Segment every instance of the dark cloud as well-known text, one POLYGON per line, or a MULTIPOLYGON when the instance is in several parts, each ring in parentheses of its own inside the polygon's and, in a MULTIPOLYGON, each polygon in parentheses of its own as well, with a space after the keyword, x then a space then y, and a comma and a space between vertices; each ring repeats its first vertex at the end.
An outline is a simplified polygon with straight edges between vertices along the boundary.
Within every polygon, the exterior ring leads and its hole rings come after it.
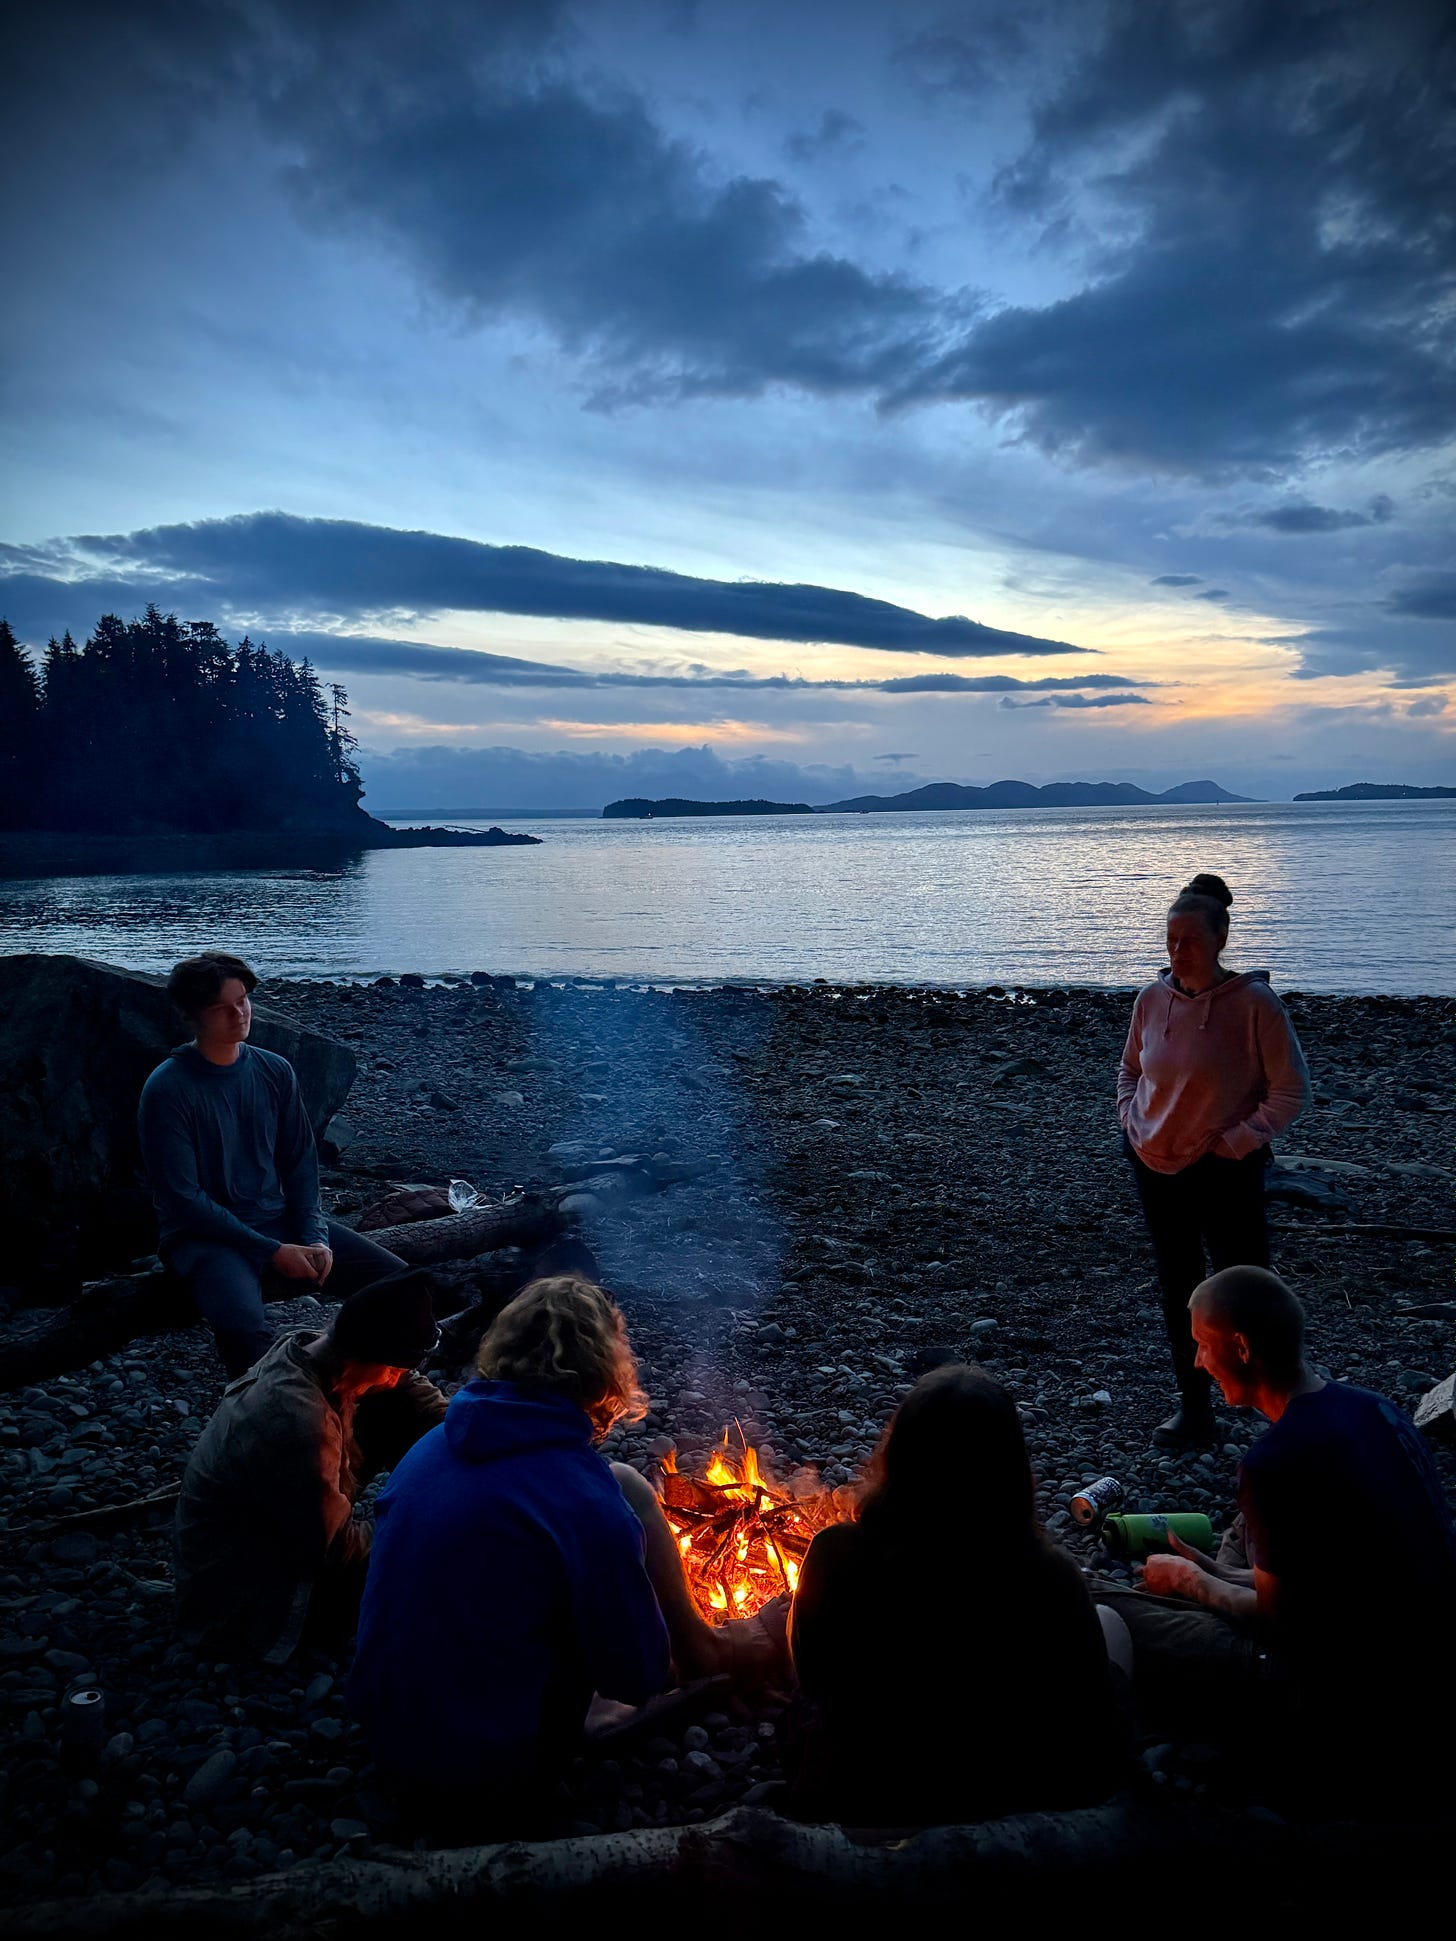
POLYGON ((1219 602, 1229 599, 1231 595, 1227 589, 1219 587, 1214 587, 1195 594, 1194 598, 1207 601, 1219 602))
POLYGON ((268 629, 267 641, 297 657, 307 655, 328 671, 377 675, 398 674, 422 679, 522 689, 619 689, 750 692, 794 694, 822 691, 902 694, 927 692, 998 693, 1081 687, 1132 689, 1154 684, 1117 675, 1023 678, 1007 675, 971 677, 950 675, 882 679, 820 678, 713 671, 696 665, 685 670, 641 673, 615 670, 593 671, 433 644, 296 629, 268 629))
POLYGON ((1391 611, 1389 601, 1384 608, 1372 608, 1366 621, 1316 626, 1304 633, 1272 637, 1267 644, 1293 648, 1299 653, 1299 665, 1291 671, 1294 679, 1305 680, 1380 672, 1392 686, 1422 688, 1456 676, 1456 626, 1431 626, 1430 621, 1444 616, 1409 617, 1391 611))
POLYGON ((1001 184, 1007 209, 1040 220, 1050 237, 1082 231, 1088 270, 1087 286, 1044 308, 1012 305, 976 324, 901 388, 901 400, 966 399, 1012 420, 1031 443, 1062 458, 1195 474, 1268 473, 1325 455, 1431 448, 1456 427, 1456 354, 1442 322, 1456 285, 1456 197, 1451 196, 1456 48, 1447 7, 1417 0, 1219 0, 1112 1, 1100 41, 1039 107, 1032 144, 1001 184))
POLYGON ((1408 716, 1414 718, 1434 717, 1445 713, 1449 705, 1448 697, 1442 694, 1426 696, 1413 702, 1405 711, 1408 716))
MULTIPOLYGON (((647 566, 571 559, 530 548, 495 546, 449 536, 269 512, 105 536, 90 535, 56 543, 51 552, 51 586, 65 582, 67 598, 133 608, 149 598, 197 611, 319 618, 460 610, 661 627, 805 644, 828 644, 959 658, 1010 654, 1059 655, 1094 651, 992 628, 962 617, 934 618, 851 592, 814 586, 700 579, 647 566)), ((0 584, 0 596, 35 600, 36 575, 23 570, 0 584)), ((34 568, 37 549, 29 549, 19 565, 34 568)))
POLYGON ((1432 570, 1412 578, 1392 591, 1385 602, 1388 611, 1406 617, 1443 620, 1456 619, 1456 570, 1432 570))
POLYGON ((1388 523, 1394 513, 1394 502, 1387 494, 1378 494, 1370 502, 1366 511, 1336 509, 1304 501, 1296 501, 1235 516, 1232 523, 1256 527, 1265 527, 1282 534, 1297 535, 1314 535, 1388 523))
POLYGON ((892 677, 873 684, 882 691, 891 693, 972 692, 1002 692, 1026 688, 1053 689, 1092 687, 1120 688, 1153 685, 1146 681, 1131 681, 1125 677, 1099 674, 1083 676, 1044 677, 1028 680, 1006 675, 968 676, 946 673, 933 673, 904 677, 892 677))
POLYGON ((289 176, 300 211, 327 233, 349 228, 374 234, 409 261, 430 286, 478 320, 514 318, 545 327, 591 371, 591 399, 602 406, 697 396, 755 396, 776 385, 817 393, 884 391, 908 379, 965 305, 898 274, 872 271, 816 245, 804 207, 776 178, 722 175, 699 148, 664 134, 641 98, 567 77, 530 81, 442 64, 425 99, 366 74, 354 89, 322 74, 317 87, 299 89, 285 131, 301 153, 289 176))
POLYGON ((982 6, 956 9, 934 24, 904 34, 894 49, 893 62, 917 92, 928 98, 979 96, 1004 79, 1007 69, 1026 54, 1028 45, 1025 23, 1031 16, 1030 7, 982 6))
POLYGON ((1155 705, 1145 695, 1137 693, 1104 694, 1093 695, 1073 694, 1058 694, 1036 699, 1019 701, 1008 695, 1002 698, 998 706, 1004 710, 1018 711, 1031 708, 1098 709, 1131 705, 1155 705))
POLYGON ((1201 576, 1188 574, 1165 574, 1152 579, 1149 583, 1156 586, 1166 586, 1178 588, 1201 584, 1201 576))
POLYGON ((863 145, 864 128, 855 117, 840 109, 826 109, 822 116, 818 128, 811 133, 799 133, 790 136, 785 143, 786 152, 795 160, 804 163, 815 162, 827 156, 845 153, 863 145))
MULTIPOLYGON (((918 402, 970 402, 1062 460, 1188 473, 1271 475, 1325 456, 1427 449, 1456 427, 1456 355, 1445 323, 1456 288, 1456 198, 1451 195, 1456 39, 1438 0, 1110 0, 1102 9, 961 7, 901 37, 894 63, 922 94, 960 98, 1030 71, 1029 52, 1056 81, 1034 105, 1032 140, 1000 180, 1001 208, 1059 252, 1069 290, 1058 302, 986 308, 984 299, 894 273, 824 246, 808 209, 780 179, 725 168, 699 142, 671 135, 643 95, 595 70, 568 9, 539 0, 330 6, 323 0, 61 1, 21 12, 10 142, 64 229, 64 197, 103 196, 140 170, 184 167, 190 142, 215 139, 218 117, 265 139, 301 214, 329 238, 368 236, 408 267, 419 290, 471 322, 518 322, 576 358, 593 399, 606 406, 694 396, 753 397, 775 390, 872 396, 886 409, 918 402)), ((831 108, 795 152, 832 152, 856 136, 846 111, 831 108)))
POLYGON ((873 759, 878 762, 897 764, 916 759, 915 751, 879 753, 873 759))

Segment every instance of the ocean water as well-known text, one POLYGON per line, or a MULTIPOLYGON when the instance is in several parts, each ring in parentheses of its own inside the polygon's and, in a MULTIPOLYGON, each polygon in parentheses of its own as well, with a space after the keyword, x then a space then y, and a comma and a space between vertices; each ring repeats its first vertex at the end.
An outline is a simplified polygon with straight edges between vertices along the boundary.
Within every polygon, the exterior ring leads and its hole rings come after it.
POLYGON ((1235 893, 1229 964, 1270 969, 1280 987, 1330 992, 1456 994, 1456 801, 1234 805, 710 819, 648 823, 554 820, 518 824, 543 838, 539 848, 372 852, 336 876, 289 871, 0 881, 0 951, 75 952, 154 971, 203 946, 225 947, 249 957, 265 976, 362 977, 411 970, 434 976, 480 969, 520 976, 671 983, 807 981, 1096 986, 1134 986, 1161 967, 1163 916, 1172 894, 1200 868, 1223 874, 1235 893))

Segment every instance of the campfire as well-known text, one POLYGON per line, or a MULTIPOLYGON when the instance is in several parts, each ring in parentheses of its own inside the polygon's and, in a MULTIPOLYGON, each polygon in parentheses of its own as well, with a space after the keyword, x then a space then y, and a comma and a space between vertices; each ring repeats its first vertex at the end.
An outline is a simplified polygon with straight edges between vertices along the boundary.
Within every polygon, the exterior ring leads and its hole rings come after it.
POLYGON ((670 1452, 663 1460, 663 1509, 679 1545, 688 1582, 699 1610, 710 1623, 754 1615, 775 1596, 796 1590, 801 1563, 816 1531, 840 1519, 832 1494, 797 1494, 763 1477, 756 1450, 739 1434, 739 1449, 731 1449, 728 1429, 700 1479, 682 1474, 670 1452))

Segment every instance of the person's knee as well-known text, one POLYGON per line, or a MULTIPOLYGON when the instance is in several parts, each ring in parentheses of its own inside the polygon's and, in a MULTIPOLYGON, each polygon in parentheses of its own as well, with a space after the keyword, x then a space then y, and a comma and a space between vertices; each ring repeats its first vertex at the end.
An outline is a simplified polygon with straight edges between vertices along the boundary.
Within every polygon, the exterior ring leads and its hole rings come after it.
POLYGON ((1124 1618, 1116 1611, 1105 1605, 1099 1604, 1095 1608, 1102 1631, 1109 1663, 1131 1679, 1134 1671, 1134 1646, 1131 1632, 1124 1618))
POLYGON ((661 1503, 651 1485, 643 1475, 630 1465, 620 1462, 612 1462, 609 1467, 627 1502, 644 1524, 662 1521, 661 1503))
POLYGON ((266 1328, 261 1275, 241 1256, 224 1249, 214 1249, 195 1257, 181 1277, 190 1297, 215 1331, 242 1334, 256 1333, 266 1328))

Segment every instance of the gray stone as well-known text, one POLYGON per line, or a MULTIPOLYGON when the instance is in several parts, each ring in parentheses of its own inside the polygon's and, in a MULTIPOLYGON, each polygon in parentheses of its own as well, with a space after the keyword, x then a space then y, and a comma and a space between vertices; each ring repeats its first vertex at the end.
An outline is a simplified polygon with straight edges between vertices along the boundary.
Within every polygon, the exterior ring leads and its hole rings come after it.
POLYGON ((94 1562, 100 1551, 100 1541, 96 1536, 88 1532, 73 1531, 55 1539, 50 1547, 52 1557, 59 1562, 76 1565, 85 1565, 94 1562))
POLYGON ((231 1748, 222 1748, 210 1756, 189 1779, 183 1791, 184 1802, 190 1808, 208 1805, 215 1798, 232 1775, 237 1765, 237 1756, 231 1748))
POLYGON ((1415 1417, 1416 1426, 1428 1434, 1456 1441, 1456 1372, 1440 1383, 1430 1389, 1417 1406, 1415 1417))

